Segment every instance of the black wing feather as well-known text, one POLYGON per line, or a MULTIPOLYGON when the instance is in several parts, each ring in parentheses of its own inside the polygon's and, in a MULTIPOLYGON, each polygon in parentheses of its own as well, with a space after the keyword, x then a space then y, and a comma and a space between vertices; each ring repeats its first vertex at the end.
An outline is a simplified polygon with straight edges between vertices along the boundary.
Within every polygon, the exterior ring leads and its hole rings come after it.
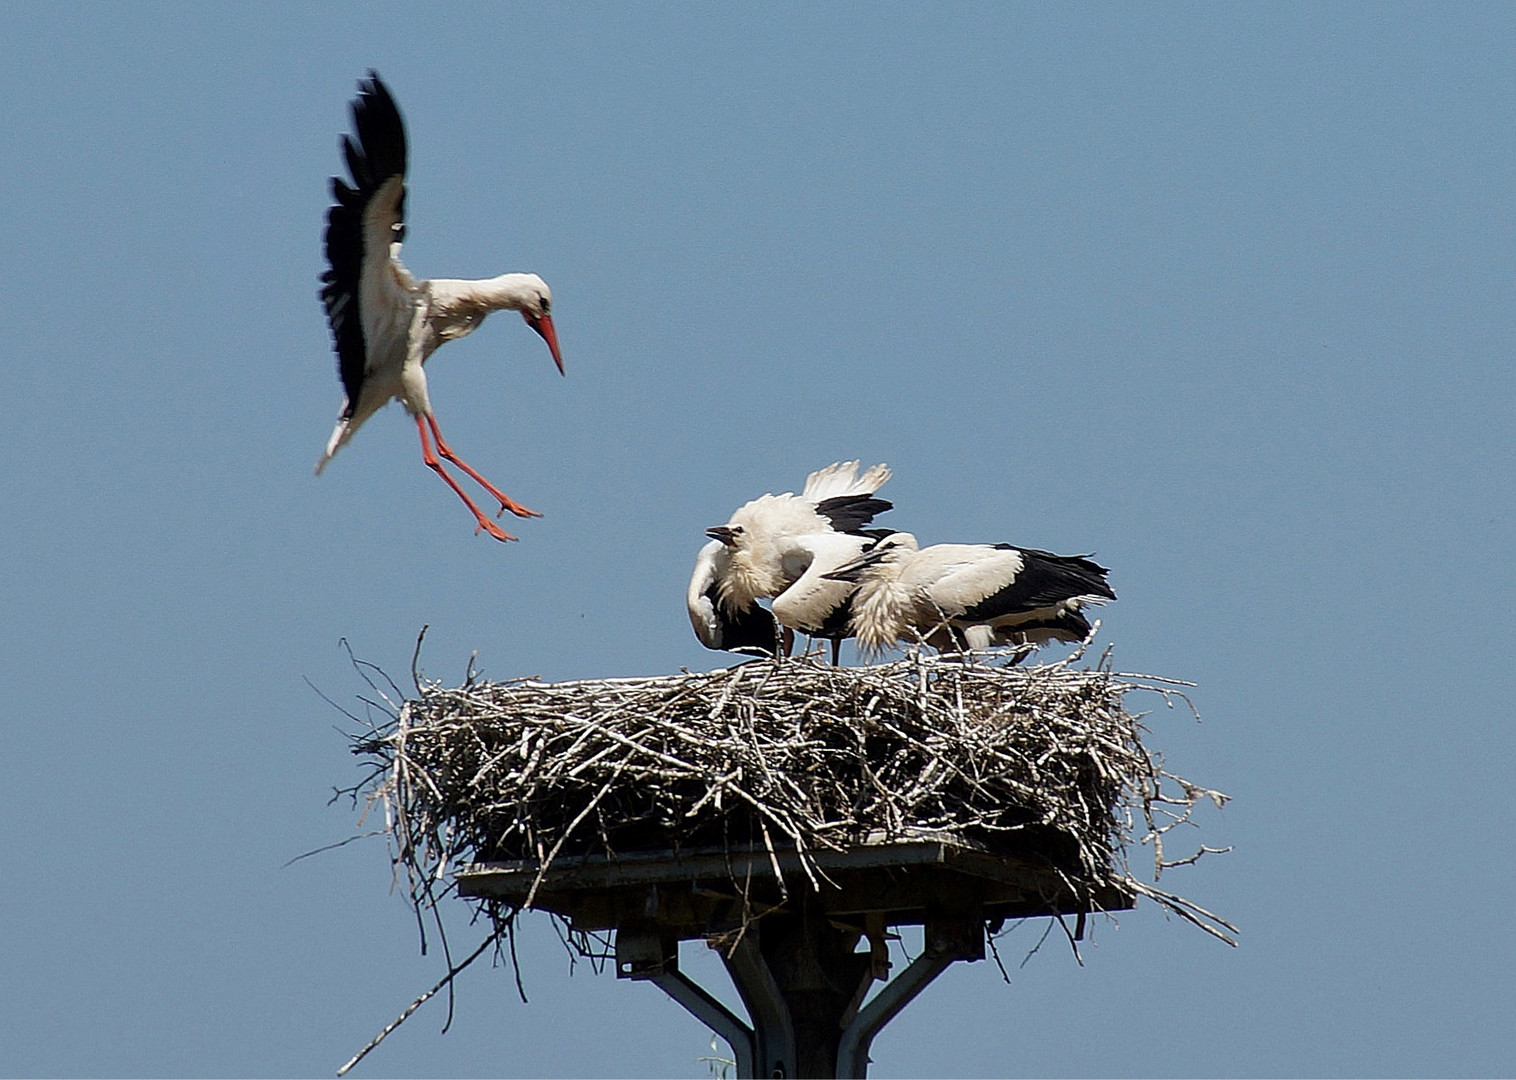
POLYGON ((1054 615, 1017 623, 1010 627, 1005 628, 1004 632, 1023 635, 1038 632, 1046 632, 1064 641, 1081 641, 1088 637, 1092 629, 1092 625, 1082 613, 1076 610, 1065 609, 1054 615))
MULTIPOLYGON (((366 368, 366 355, 358 297, 364 255, 363 218, 365 206, 387 179, 396 175, 404 176, 407 163, 407 147, 403 121, 390 93, 373 69, 359 84, 359 94, 350 107, 357 139, 345 135, 341 144, 353 186, 334 176, 330 186, 334 202, 326 214, 325 253, 330 268, 322 276, 321 298, 326 310, 338 361, 338 372, 347 397, 346 417, 356 408, 366 368)), ((397 210, 404 220, 404 191, 397 210)), ((403 227, 394 238, 403 239, 403 227)))
POLYGON ((722 607, 719 602, 719 588, 713 584, 704 594, 713 606, 720 624, 720 649, 724 650, 768 657, 776 657, 779 631, 777 622, 769 610, 755 603, 734 613, 722 607))
POLYGON ((1031 611, 1082 596, 1097 596, 1113 600, 1117 597, 1105 579, 1109 570, 1082 556, 1061 556, 1041 550, 1017 548, 1008 544, 996 544, 996 550, 1018 550, 1023 558, 1023 566, 1011 583, 966 610, 960 618, 967 620, 987 620, 1021 611, 1031 611))
POLYGON ((828 613, 819 626, 809 632, 812 637, 842 640, 852 636, 851 627, 853 596, 851 593, 844 602, 828 613))
POLYGON ((856 533, 872 521, 875 515, 893 509, 893 504, 886 500, 874 498, 871 493, 831 497, 817 504, 816 509, 820 515, 827 518, 836 532, 856 533))

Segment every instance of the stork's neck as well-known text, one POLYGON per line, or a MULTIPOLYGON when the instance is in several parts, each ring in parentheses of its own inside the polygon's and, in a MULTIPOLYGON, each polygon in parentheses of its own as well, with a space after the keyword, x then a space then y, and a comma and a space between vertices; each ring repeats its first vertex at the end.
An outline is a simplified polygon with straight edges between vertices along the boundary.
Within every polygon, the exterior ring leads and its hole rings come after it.
POLYGON ((546 287, 538 275, 525 273, 511 273, 488 279, 474 280, 452 279, 432 279, 426 284, 428 323, 438 343, 457 339, 471 333, 492 310, 522 310, 542 296, 546 287))
POLYGON ((437 312, 470 312, 480 316, 499 309, 522 310, 550 293, 539 275, 528 273, 509 273, 492 278, 475 280, 433 278, 427 284, 433 310, 437 312))
POLYGON ((753 547, 739 548, 731 553, 728 572, 722 579, 719 590, 721 604, 729 611, 744 609, 760 598, 771 598, 783 591, 787 584, 783 577, 781 560, 770 550, 771 545, 763 544, 753 547))
POLYGON ((892 561, 884 561, 871 568, 860 583, 852 601, 852 623, 860 648, 869 653, 877 653, 893 644, 904 633, 913 604, 912 589, 901 581, 901 567, 892 561))
POLYGON ((470 283, 474 286, 474 300, 486 310, 520 310, 546 293, 545 283, 538 275, 530 273, 508 273, 499 276, 470 283))

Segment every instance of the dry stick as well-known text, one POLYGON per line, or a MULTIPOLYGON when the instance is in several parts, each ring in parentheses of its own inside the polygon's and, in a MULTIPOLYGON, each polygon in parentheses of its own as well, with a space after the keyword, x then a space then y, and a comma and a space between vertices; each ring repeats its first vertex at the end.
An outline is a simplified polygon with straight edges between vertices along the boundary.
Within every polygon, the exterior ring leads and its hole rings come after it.
POLYGON ((1055 914, 1054 918, 1066 937, 1078 965, 1083 968, 1084 963, 1075 934, 1070 931, 1064 919, 1062 912, 1055 914))
POLYGON ((1019 969, 1024 969, 1026 965, 1031 959, 1040 949, 1050 934, 1052 929, 1052 921, 1050 917, 1047 927, 1046 925, 1044 932, 1037 942, 1022 960, 1019 969))
POLYGON ((1010 984, 1011 981, 999 954, 996 944, 996 939, 997 935, 993 933, 986 933, 986 939, 990 948, 992 956, 1001 975, 1005 983, 1010 984))
POLYGON ((735 690, 742 680, 743 674, 743 669, 739 667, 733 677, 729 680, 719 699, 711 708, 708 715, 710 719, 714 719, 724 711, 727 704, 735 690))
POLYGON ((1229 845, 1223 848, 1213 848, 1202 844, 1198 850, 1188 857, 1170 862, 1166 862, 1161 865, 1164 870, 1181 866, 1193 865, 1201 859, 1205 854, 1224 854, 1232 851, 1233 847, 1229 845))
POLYGON ((419 672, 419 658, 424 638, 429 628, 429 624, 424 624, 418 634, 411 662, 412 679, 418 695, 424 693, 419 672))
POLYGON ((1230 934, 1239 933, 1237 927, 1211 912, 1183 898, 1129 877, 1124 882, 1135 891, 1156 901, 1167 910, 1182 918, 1229 945, 1236 947, 1237 942, 1230 934))
POLYGON ((560 836, 557 842, 547 856, 541 863, 537 874, 522 906, 529 909, 550 865, 574 830, 595 807, 619 778, 622 768, 618 767, 613 772, 590 803, 584 807, 560 836))
POLYGON ((454 978, 471 964, 492 943, 498 940, 505 929, 504 925, 499 925, 470 956, 448 971, 442 980, 417 998, 393 1021, 382 1030, 361 1050, 337 1071, 336 1076, 342 1077, 355 1066, 416 1011, 423 1004, 446 986, 450 985, 454 978))
POLYGON ((781 870, 768 828, 766 823, 760 818, 760 829, 781 896, 781 901, 788 901, 789 891, 781 870))
POLYGON ((281 869, 287 868, 295 863, 312 856, 340 848, 354 842, 387 834, 387 830, 375 830, 353 836, 337 842, 321 846, 296 856, 282 865, 281 869))
POLYGON ((597 733, 602 734, 639 752, 656 759, 681 771, 690 772, 696 772, 694 768, 684 761, 640 745, 631 739, 611 729, 600 726, 589 721, 584 721, 585 725, 594 727, 597 733))
POLYGON ((498 919, 494 920, 496 926, 504 925, 507 929, 508 947, 518 994, 523 1004, 528 1003, 521 976, 518 957, 517 957, 514 932, 516 910, 512 910, 502 924, 498 919))

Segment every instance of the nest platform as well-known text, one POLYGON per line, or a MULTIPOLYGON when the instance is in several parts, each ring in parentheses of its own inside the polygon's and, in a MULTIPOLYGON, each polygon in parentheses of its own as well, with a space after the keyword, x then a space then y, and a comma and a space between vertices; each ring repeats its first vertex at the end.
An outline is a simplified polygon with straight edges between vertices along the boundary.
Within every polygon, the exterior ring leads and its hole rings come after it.
POLYGON ((524 909, 552 912, 580 934, 613 933, 617 975, 653 981, 732 1044, 740 1075, 864 1075, 872 1034, 951 962, 983 958, 986 936, 1010 918, 1074 916, 1079 937, 1087 914, 1131 908, 1142 895, 1224 939, 1226 923, 1131 873, 1126 856, 1134 841, 1151 842, 1161 873, 1164 837, 1202 800, 1224 798, 1172 775, 1142 744, 1143 726, 1123 699, 1136 689, 1181 698, 1180 683, 1113 673, 1108 660, 1024 666, 916 653, 894 663, 848 668, 805 659, 763 660, 700 674, 551 683, 530 679, 421 685, 390 725, 357 742, 373 767, 367 794, 384 805, 394 853, 418 909, 437 903, 437 884, 448 878, 501 932, 524 909), (700 938, 719 950, 753 1021, 741 1021, 678 971, 678 941, 700 938), (924 925, 926 950, 864 1008, 869 985, 888 976, 888 929, 924 925))
MULTIPOLYGON (((812 853, 807 864, 797 852, 734 852, 718 849, 582 857, 542 875, 536 861, 471 864, 455 874, 461 896, 500 901, 521 909, 532 896, 532 907, 562 915, 578 931, 605 931, 636 923, 656 923, 664 933, 679 940, 710 939, 742 929, 762 914, 782 910, 792 899, 786 879, 807 882, 810 873, 818 880, 810 890, 820 911, 833 923, 850 923, 862 932, 870 919, 882 926, 925 925, 938 911, 973 910, 981 920, 998 924, 1009 919, 1122 910, 1135 906, 1136 894, 1115 879, 1079 887, 1042 857, 994 854, 951 837, 857 844, 844 850, 812 853)), ((634 967, 618 972, 630 978, 634 967)))

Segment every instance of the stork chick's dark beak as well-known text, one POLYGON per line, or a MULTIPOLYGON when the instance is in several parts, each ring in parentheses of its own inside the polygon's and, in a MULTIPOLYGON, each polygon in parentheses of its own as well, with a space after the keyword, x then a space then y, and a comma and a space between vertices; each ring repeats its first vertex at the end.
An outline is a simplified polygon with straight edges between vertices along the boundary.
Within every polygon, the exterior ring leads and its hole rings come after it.
POLYGON ((726 526, 718 526, 706 529, 706 534, 709 538, 718 540, 729 547, 735 546, 735 535, 732 529, 726 526))
POLYGON ((523 317, 528 325, 546 341, 556 365, 561 374, 566 374, 560 352, 559 345, 554 324, 550 315, 545 313, 539 316, 523 311, 523 317))
POLYGON ((853 560, 838 567, 832 571, 821 576, 825 579, 854 584, 858 583, 865 572, 880 561, 881 556, 871 549, 865 552, 853 560))

